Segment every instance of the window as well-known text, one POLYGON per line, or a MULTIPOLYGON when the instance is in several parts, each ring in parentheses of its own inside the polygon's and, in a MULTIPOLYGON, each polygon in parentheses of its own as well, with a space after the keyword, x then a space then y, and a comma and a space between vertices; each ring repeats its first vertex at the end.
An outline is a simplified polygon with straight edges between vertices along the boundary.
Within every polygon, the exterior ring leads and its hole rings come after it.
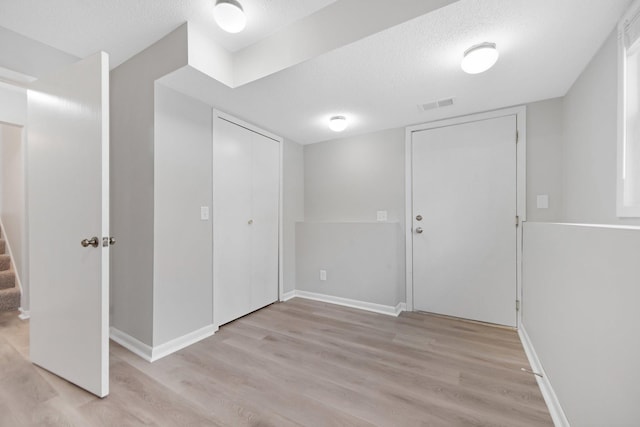
POLYGON ((636 0, 622 19, 618 27, 619 53, 619 106, 618 110, 619 122, 617 181, 617 217, 640 217, 640 0, 636 0))

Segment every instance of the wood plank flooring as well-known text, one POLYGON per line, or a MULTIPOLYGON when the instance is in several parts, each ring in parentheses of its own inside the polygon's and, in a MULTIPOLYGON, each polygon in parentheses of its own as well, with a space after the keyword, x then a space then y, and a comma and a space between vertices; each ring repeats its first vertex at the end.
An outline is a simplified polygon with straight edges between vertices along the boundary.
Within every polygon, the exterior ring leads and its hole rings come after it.
POLYGON ((150 364, 111 341, 111 393, 106 399, 99 399, 28 362, 28 322, 19 321, 16 313, 0 313, 0 426, 278 426, 553 426, 534 377, 519 370, 529 366, 515 331, 426 314, 404 313, 397 318, 301 299, 295 299, 285 303, 276 304, 224 326, 213 336, 177 353, 150 364))

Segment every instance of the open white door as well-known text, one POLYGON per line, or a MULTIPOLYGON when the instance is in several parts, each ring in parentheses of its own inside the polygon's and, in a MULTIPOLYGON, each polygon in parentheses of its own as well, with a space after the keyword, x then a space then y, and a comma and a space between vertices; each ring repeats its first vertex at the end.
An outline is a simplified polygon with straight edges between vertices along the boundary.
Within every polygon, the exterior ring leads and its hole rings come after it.
POLYGON ((109 71, 107 54, 99 53, 33 83, 28 92, 28 221, 31 299, 30 350, 32 362, 100 397, 108 395, 109 256, 109 71))

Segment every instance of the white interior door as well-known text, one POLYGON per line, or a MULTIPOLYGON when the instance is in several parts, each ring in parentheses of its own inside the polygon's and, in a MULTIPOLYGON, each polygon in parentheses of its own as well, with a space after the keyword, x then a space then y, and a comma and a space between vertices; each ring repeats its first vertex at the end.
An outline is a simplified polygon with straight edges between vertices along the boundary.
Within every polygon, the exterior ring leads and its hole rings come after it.
POLYGON ((108 395, 108 345, 109 246, 103 246, 103 237, 109 236, 109 117, 109 76, 108 55, 99 53, 33 83, 28 92, 28 216, 31 296, 30 353, 34 363, 101 397, 108 395), (81 241, 95 236, 99 245, 83 247, 81 241))
POLYGON ((214 321, 215 325, 222 325, 276 301, 278 297, 279 176, 279 147, 278 142, 214 114, 213 173, 213 226, 214 321))
POLYGON ((516 206, 516 115, 497 118, 414 132, 412 136, 413 244, 413 289, 414 309, 418 310, 510 326, 516 325, 516 206))

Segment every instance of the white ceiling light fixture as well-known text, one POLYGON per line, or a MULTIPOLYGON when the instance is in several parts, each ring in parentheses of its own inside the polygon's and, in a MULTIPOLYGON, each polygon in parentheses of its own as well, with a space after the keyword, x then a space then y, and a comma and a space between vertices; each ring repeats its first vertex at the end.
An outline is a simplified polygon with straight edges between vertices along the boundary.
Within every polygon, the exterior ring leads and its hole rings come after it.
POLYGON ((214 9, 214 18, 217 24, 225 31, 231 33, 240 33, 246 26, 246 17, 242 6, 238 0, 217 0, 214 9))
POLYGON ((334 116, 330 118, 329 123, 329 127, 332 131, 337 132, 341 132, 345 130, 348 124, 347 119, 345 116, 334 116))
POLYGON ((499 54, 495 43, 484 42, 473 46, 466 50, 463 57, 461 65, 464 72, 471 74, 478 74, 486 71, 495 65, 498 59, 499 54))

